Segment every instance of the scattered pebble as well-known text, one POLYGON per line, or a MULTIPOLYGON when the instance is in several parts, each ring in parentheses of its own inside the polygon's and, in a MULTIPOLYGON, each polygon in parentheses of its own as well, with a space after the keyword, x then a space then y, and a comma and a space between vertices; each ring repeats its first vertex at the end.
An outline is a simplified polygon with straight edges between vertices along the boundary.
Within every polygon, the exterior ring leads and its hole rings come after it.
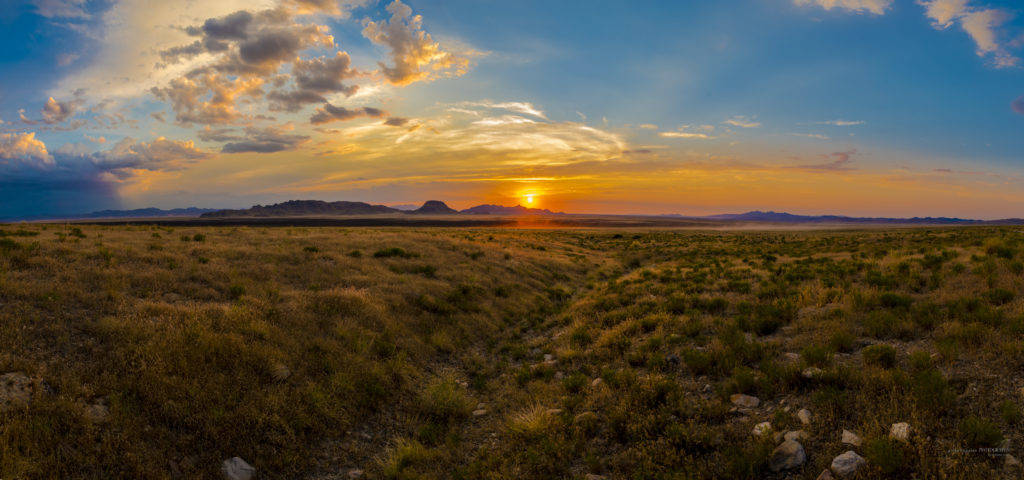
POLYGON ((482 408, 478 408, 472 412, 472 416, 477 417, 483 416, 487 414, 488 412, 487 410, 482 408))
POLYGON ((858 447, 862 445, 862 440, 859 436, 854 433, 844 429, 842 432, 841 442, 844 444, 853 446, 858 447))
POLYGON ((360 469, 352 469, 347 473, 347 477, 351 480, 355 480, 363 477, 364 473, 364 471, 360 469))
POLYGON ((225 478, 229 480, 252 480, 256 472, 255 468, 239 457, 234 457, 224 461, 222 465, 221 470, 225 478))
POLYGON ((824 469, 816 478, 816 480, 834 480, 834 478, 830 470, 828 469, 824 469))
POLYGON ((591 383, 591 387, 596 387, 602 384, 603 382, 604 381, 600 378, 595 378, 591 383))
POLYGON ((823 369, 816 367, 809 367, 803 370, 802 375, 804 378, 811 379, 815 378, 819 376, 823 373, 823 369))
POLYGON ((801 444, 794 440, 786 440, 774 450, 769 461, 769 467, 771 471, 776 472, 797 467, 803 464, 806 460, 806 455, 801 444))
POLYGON ((743 394, 734 394, 730 396, 731 402, 735 405, 740 407, 755 408, 760 404, 760 400, 756 397, 751 396, 743 394))
POLYGON ((772 426, 771 426, 770 422, 763 422, 756 425, 755 426, 752 431, 752 434, 756 436, 761 436, 766 433, 772 430, 772 426))
POLYGON ((902 441, 908 441, 910 435, 911 429, 910 425, 905 422, 900 422, 892 424, 889 435, 891 438, 902 441))
POLYGON ((802 409, 797 412, 797 416, 801 423, 808 426, 811 422, 812 416, 810 411, 806 409, 802 409))
POLYGON ((848 477, 854 474, 859 469, 866 465, 867 461, 855 452, 850 450, 834 458, 831 464, 831 470, 840 477, 848 477))
POLYGON ((809 436, 806 431, 801 430, 791 431, 785 433, 783 437, 786 441, 791 440, 796 441, 803 440, 808 440, 809 436))

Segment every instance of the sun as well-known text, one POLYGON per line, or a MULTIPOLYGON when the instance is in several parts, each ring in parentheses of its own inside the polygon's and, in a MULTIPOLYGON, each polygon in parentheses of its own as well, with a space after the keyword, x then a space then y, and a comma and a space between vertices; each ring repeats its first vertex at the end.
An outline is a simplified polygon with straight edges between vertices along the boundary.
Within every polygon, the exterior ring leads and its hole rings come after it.
POLYGON ((527 204, 532 204, 534 201, 534 195, 530 194, 528 196, 527 194, 525 198, 527 204))

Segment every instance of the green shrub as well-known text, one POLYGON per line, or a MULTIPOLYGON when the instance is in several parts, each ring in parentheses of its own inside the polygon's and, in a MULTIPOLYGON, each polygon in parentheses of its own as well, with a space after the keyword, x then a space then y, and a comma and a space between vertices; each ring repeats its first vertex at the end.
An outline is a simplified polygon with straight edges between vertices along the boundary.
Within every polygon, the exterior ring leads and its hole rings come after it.
POLYGON ((884 474, 891 475, 897 473, 905 463, 903 448, 898 442, 887 437, 880 437, 869 440, 864 447, 864 454, 870 464, 881 470, 884 474))
POLYGON ((229 287, 229 297, 233 300, 237 300, 241 298, 245 293, 245 286, 238 284, 234 284, 229 287))
POLYGON ((943 414, 953 403, 955 396, 941 372, 933 367, 913 374, 911 381, 911 391, 918 407, 933 415, 943 414))
POLYGON ((420 256, 416 253, 412 252, 408 252, 401 248, 395 247, 390 248, 382 249, 375 252, 373 257, 380 258, 396 257, 403 258, 414 258, 420 256))
POLYGON ((880 305, 886 308, 904 310, 909 309, 913 302, 913 298, 906 295, 902 295, 890 292, 887 292, 880 295, 878 299, 880 305))
POLYGON ((987 300, 994 305, 1003 305, 1012 301, 1015 297, 1015 293, 1010 290, 997 288, 989 291, 986 294, 987 300))
POLYGON ((318 247, 314 246, 305 246, 304 248, 303 246, 303 251, 309 253, 315 253, 319 252, 319 251, 318 247))
POLYGON ((192 237, 192 241, 197 242, 201 242, 205 241, 206 238, 204 234, 197 233, 192 237))
POLYGON ((809 365, 820 367, 828 366, 831 362, 832 358, 832 351, 830 347, 821 345, 815 346, 811 345, 802 349, 800 354, 804 361, 809 365))
POLYGON ((968 448, 993 448, 999 445, 1002 441, 1003 435, 996 425, 988 419, 972 416, 961 421, 958 428, 961 439, 968 448))
POLYGON ((421 395, 419 404, 422 413, 440 422, 449 422, 468 417, 474 406, 473 402, 464 393, 461 388, 453 378, 443 378, 435 381, 425 389, 421 395))
POLYGON ((1003 421, 1010 425, 1016 425, 1020 423, 1022 418, 1022 414, 1020 406, 1015 402, 1011 400, 1005 400, 1000 406, 1000 414, 1003 421))
POLYGON ((867 346, 862 351, 863 358, 866 364, 879 366, 885 368, 891 368, 895 367, 897 351, 894 347, 882 344, 867 346))
POLYGON ((833 333, 828 344, 836 351, 846 353, 851 353, 854 349, 856 338, 853 334, 845 330, 840 330, 833 333))

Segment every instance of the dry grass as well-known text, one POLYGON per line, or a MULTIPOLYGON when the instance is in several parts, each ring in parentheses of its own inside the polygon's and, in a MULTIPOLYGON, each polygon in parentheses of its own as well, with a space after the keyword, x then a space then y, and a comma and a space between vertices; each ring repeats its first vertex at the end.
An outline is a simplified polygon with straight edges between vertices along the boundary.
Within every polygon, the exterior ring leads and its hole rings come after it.
POLYGON ((871 461, 862 477, 1013 478, 1001 460, 966 450, 1003 441, 1020 446, 1020 369, 1024 367, 1024 241, 1012 228, 964 228, 819 232, 637 232, 510 230, 282 228, 177 228, 34 225, 0 228, 0 373, 23 372, 40 382, 32 403, 0 415, 0 478, 169 478, 180 472, 189 478, 217 478, 220 461, 238 455, 268 478, 344 478, 348 468, 365 469, 369 478, 581 478, 589 472, 616 478, 774 478, 766 463, 774 442, 750 437, 752 425, 769 420, 776 431, 805 429, 808 462, 794 474, 812 479, 845 449, 838 436, 845 427, 866 439, 859 452, 871 461), (731 393, 756 394, 764 404, 749 412, 730 412, 731 393), (907 444, 885 440, 891 423, 911 422, 915 434, 907 444), (812 410, 815 420, 804 427, 794 414, 800 407, 812 410), (812 365, 822 372, 808 379, 801 372, 812 365), (470 414, 482 402, 487 414, 470 414), (110 411, 100 422, 93 411, 110 411))

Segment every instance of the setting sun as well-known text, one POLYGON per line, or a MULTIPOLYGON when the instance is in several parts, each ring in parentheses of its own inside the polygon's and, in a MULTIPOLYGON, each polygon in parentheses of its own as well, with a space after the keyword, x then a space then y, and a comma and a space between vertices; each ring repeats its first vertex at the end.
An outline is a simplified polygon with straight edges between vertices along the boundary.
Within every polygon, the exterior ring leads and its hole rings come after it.
POLYGON ((526 195, 525 199, 528 204, 532 204, 534 201, 534 195, 530 194, 532 195, 526 195))

